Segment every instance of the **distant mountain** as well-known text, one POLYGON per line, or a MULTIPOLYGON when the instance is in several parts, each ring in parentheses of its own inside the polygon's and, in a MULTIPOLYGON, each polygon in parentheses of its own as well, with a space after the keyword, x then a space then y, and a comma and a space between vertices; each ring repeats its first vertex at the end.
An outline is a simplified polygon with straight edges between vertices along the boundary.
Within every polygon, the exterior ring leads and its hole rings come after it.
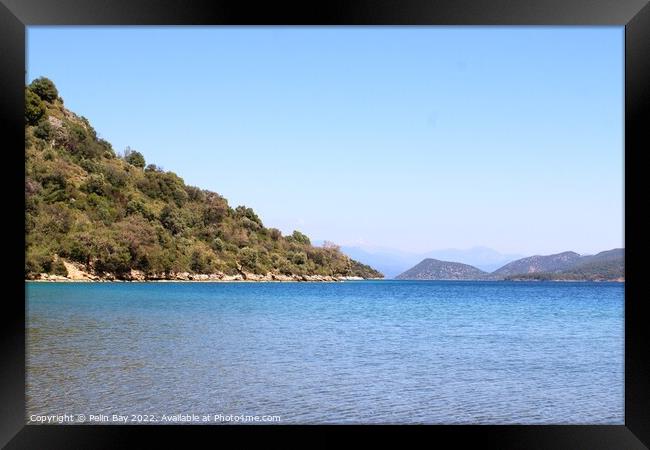
POLYGON ((585 280, 592 281, 623 280, 625 276, 624 263, 624 249, 615 249, 607 251, 601 252, 595 255, 588 255, 579 258, 577 262, 570 267, 561 271, 551 272, 541 272, 513 275, 506 277, 506 279, 513 280, 585 280))
POLYGON ((422 261, 410 269, 395 277, 395 279, 404 280, 478 280, 483 279, 489 274, 471 265, 428 258, 422 261))
MULTIPOLYGON (((422 253, 418 253, 389 248, 378 247, 348 246, 340 246, 341 251, 351 258, 371 266, 384 274, 386 278, 393 278, 426 258, 436 259, 446 261, 453 261, 471 265, 485 271, 490 272, 513 260, 523 257, 523 255, 515 254, 503 254, 493 249, 487 247, 477 246, 467 249, 455 249, 451 248, 434 250, 422 253)), ((314 241, 314 245, 322 245, 323 241, 314 241)))
POLYGON ((618 248, 610 250, 601 252, 595 255, 590 255, 582 256, 579 262, 580 265, 595 263, 620 262, 624 259, 625 253, 625 248, 618 248))
POLYGON ((422 256, 424 257, 437 259, 445 261, 455 261, 474 266, 486 272, 491 272, 501 267, 510 262, 518 259, 524 257, 524 255, 518 254, 504 254, 490 248, 481 246, 477 246, 467 249, 441 249, 428 252, 422 256))
POLYGON ((471 265, 428 258, 394 278, 397 279, 432 280, 570 280, 600 281, 615 280, 620 281, 624 280, 624 249, 613 249, 593 255, 582 256, 577 253, 569 251, 551 255, 537 255, 516 260, 507 264, 491 273, 483 271, 471 265))
POLYGON ((392 249, 368 249, 360 247, 350 246, 341 246, 340 248, 343 253, 349 257, 355 260, 364 262, 364 264, 368 264, 380 271, 387 278, 392 278, 408 269, 424 258, 420 255, 392 249))
POLYGON ((568 269, 576 264, 581 258, 580 254, 570 251, 557 254, 543 256, 537 255, 517 260, 507 264, 491 273, 491 277, 499 279, 515 275, 548 272, 552 273, 568 269))

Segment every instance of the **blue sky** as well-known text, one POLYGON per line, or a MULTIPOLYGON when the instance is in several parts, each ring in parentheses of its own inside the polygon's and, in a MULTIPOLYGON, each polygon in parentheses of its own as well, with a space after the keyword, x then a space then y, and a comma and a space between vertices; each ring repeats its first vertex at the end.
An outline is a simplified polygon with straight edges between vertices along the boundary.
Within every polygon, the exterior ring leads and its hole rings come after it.
POLYGON ((241 203, 254 208, 266 224, 288 233, 297 228, 315 239, 420 252, 441 248, 467 248, 481 244, 504 252, 543 254, 567 250, 590 253, 623 245, 623 63, 624 27, 157 27, 29 27, 27 81, 42 75, 54 80, 68 108, 88 118, 99 133, 121 152, 127 145, 144 153, 146 160, 178 173, 187 183, 222 193, 233 207, 241 203))

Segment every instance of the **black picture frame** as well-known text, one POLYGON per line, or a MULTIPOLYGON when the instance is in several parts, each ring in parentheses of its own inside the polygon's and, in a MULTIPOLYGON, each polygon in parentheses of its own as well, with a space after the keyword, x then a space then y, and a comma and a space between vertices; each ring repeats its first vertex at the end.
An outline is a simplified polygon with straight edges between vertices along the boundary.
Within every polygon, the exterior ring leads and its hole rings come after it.
MULTIPOLYGON (((647 0, 502 0, 482 1, 460 0, 429 1, 423 0, 324 0, 300 4, 270 2, 254 4, 245 1, 131 0, 122 1, 92 0, 0 0, 0 105, 2 157, 9 164, 3 172, 3 202, 7 212, 3 216, 6 256, 2 321, 2 358, 0 416, 0 444, 10 448, 112 448, 126 446, 133 441, 152 438, 169 443, 197 435, 229 433, 241 442, 250 439, 254 427, 255 434, 270 438, 300 431, 324 431, 319 443, 333 443, 338 434, 362 433, 365 437, 420 437, 429 442, 451 439, 455 446, 470 444, 497 448, 556 449, 640 449, 650 445, 650 346, 646 324, 648 316, 642 282, 644 248, 640 245, 642 234, 648 228, 643 209, 644 168, 641 157, 648 146, 650 83, 650 9, 647 0), (20 149, 24 144, 25 27, 32 25, 182 25, 562 25, 625 25, 625 237, 632 245, 626 246, 625 319, 625 425, 617 426, 346 426, 342 427, 284 426, 227 426, 223 427, 169 426, 63 426, 25 425, 25 304, 17 297, 25 295, 23 267, 25 242, 17 237, 24 236, 24 175, 19 168, 24 163, 20 149)), ((316 440, 310 433, 305 439, 316 440)))

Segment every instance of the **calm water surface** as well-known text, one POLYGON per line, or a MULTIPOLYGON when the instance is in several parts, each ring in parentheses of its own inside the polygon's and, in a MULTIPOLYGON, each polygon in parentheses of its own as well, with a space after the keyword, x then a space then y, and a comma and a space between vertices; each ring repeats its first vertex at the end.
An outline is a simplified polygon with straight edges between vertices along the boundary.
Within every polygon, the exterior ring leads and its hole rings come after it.
POLYGON ((282 423, 573 423, 624 424, 624 285, 616 283, 556 283, 366 281, 337 283, 27 283, 27 414, 167 414, 280 415, 282 423))

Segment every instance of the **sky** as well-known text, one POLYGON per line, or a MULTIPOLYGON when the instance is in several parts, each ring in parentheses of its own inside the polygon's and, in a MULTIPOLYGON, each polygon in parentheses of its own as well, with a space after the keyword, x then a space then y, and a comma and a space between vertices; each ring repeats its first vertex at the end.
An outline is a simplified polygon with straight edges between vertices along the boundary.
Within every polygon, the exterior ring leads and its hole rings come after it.
POLYGON ((26 83, 42 75, 54 80, 67 108, 88 118, 98 133, 121 152, 127 145, 143 153, 147 161, 179 174, 186 183, 221 193, 233 207, 242 204, 254 208, 266 225, 290 234, 295 228, 315 239, 326 239, 339 244, 417 252, 446 248, 490 247, 501 252, 544 254, 570 250, 585 254, 623 246, 624 168, 624 27, 28 27, 26 83))

